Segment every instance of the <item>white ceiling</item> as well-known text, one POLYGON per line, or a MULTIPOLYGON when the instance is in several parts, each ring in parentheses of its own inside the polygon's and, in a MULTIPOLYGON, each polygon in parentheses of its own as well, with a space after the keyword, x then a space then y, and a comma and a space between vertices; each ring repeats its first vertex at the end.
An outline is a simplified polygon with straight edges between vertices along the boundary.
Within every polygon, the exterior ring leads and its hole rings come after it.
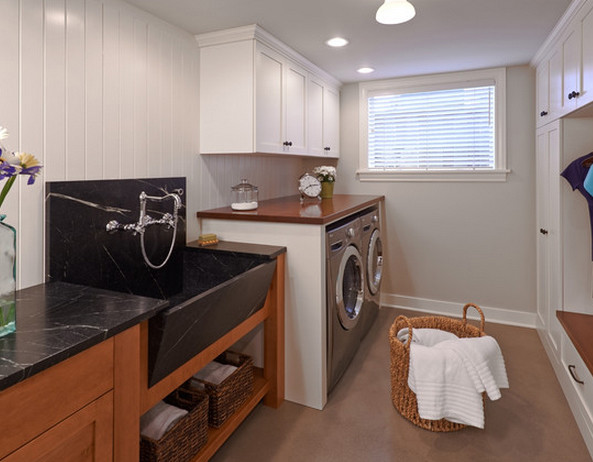
POLYGON ((128 0, 126 1, 194 34, 257 23, 270 33, 343 82, 348 82, 482 68, 525 64, 529 62, 569 5, 571 0, 410 0, 416 8, 417 16, 408 23, 390 26, 378 24, 373 17, 383 0, 128 0), (332 49, 324 44, 325 40, 337 35, 348 38, 351 44, 341 49, 332 49), (363 76, 355 70, 363 65, 375 68, 376 72, 363 76))

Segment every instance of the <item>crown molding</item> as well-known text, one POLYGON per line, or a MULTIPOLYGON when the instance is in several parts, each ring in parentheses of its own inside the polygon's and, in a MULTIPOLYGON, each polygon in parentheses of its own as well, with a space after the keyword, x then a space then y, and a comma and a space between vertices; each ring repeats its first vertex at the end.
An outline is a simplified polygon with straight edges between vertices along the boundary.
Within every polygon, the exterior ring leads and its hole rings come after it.
POLYGON ((560 39, 560 38, 568 28, 576 17, 579 11, 588 0, 573 0, 550 34, 548 36, 536 53, 529 64, 533 67, 537 67, 542 62, 544 58, 552 49, 560 39))
POLYGON ((218 31, 196 35, 195 38, 200 48, 211 46, 249 40, 255 40, 273 49, 287 58, 295 62, 310 72, 316 75, 328 83, 337 88, 341 87, 341 82, 331 75, 311 62, 306 58, 288 46, 256 24, 244 26, 218 31))

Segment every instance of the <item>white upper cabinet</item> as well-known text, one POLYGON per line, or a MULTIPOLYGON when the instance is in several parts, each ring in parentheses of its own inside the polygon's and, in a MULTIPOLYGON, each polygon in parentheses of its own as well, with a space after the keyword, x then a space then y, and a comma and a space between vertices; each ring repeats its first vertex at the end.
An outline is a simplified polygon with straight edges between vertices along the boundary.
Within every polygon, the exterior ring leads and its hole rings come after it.
POLYGON ((308 143, 310 155, 332 158, 339 157, 339 92, 335 89, 327 85, 322 81, 314 77, 310 77, 308 91, 308 143))
POLYGON ((339 128, 340 106, 340 97, 339 93, 336 89, 329 87, 324 87, 324 99, 323 136, 324 152, 327 157, 339 157, 340 148, 339 143, 339 128))
POLYGON ((536 75, 537 95, 536 118, 538 127, 543 125, 550 121, 564 116, 593 102, 593 0, 581 2, 580 8, 573 11, 572 19, 566 25, 538 65, 536 75))
POLYGON ((253 25, 229 30, 200 35, 196 37, 200 46, 200 152, 204 154, 262 153, 310 156, 339 157, 339 82, 257 26, 253 25))
POLYGON ((577 23, 573 29, 569 30, 562 43, 563 68, 562 75, 563 82, 562 105, 562 114, 565 114, 577 108, 577 102, 581 93, 580 77, 581 65, 581 39, 580 24, 577 23))
POLYGON ((581 93, 578 99, 580 106, 593 102, 593 3, 590 3, 584 6, 580 19, 582 28, 582 68, 581 93))
POLYGON ((544 125, 551 119, 550 108, 550 84, 549 61, 547 60, 539 65, 536 72, 536 86, 537 90, 536 101, 536 117, 537 127, 544 125))

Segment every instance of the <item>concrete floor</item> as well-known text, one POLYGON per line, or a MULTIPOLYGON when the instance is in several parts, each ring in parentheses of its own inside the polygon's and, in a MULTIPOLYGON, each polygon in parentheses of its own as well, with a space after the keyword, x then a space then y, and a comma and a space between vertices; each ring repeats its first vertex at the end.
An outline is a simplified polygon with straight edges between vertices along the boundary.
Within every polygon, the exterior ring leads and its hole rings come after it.
POLYGON ((392 405, 390 398, 389 352, 388 329, 398 313, 414 317, 420 314, 384 308, 360 348, 349 368, 332 393, 324 410, 319 411, 286 401, 278 410, 259 405, 211 460, 215 462, 246 461, 312 462, 353 461, 391 462, 396 461, 418 462, 425 461, 453 462, 478 461, 591 462, 589 454, 535 330, 497 324, 486 324, 486 332, 497 339, 505 359, 511 389, 502 390, 502 399, 493 402, 485 400, 485 430, 468 427, 458 432, 436 433, 418 428, 402 417, 392 405))

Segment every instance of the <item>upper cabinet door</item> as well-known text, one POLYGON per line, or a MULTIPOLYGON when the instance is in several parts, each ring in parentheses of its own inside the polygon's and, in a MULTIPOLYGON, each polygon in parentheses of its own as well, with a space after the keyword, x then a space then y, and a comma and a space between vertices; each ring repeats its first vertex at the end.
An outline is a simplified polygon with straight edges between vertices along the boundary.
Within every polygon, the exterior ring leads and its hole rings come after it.
POLYGON ((562 115, 563 103, 563 70, 562 47, 556 47, 548 61, 549 69, 549 105, 551 118, 556 119, 562 115))
POLYGON ((563 59, 563 100, 562 104, 563 108, 562 113, 566 114, 577 107, 577 102, 581 92, 580 83, 581 59, 581 44, 580 23, 570 31, 563 41, 562 45, 563 59))
POLYGON ((578 102, 580 106, 593 102, 593 4, 591 4, 586 6, 581 20, 582 32, 582 72, 581 93, 578 99, 578 102))
POLYGON ((308 93, 308 145, 310 154, 316 156, 321 156, 325 154, 323 141, 324 109, 324 84, 319 80, 312 78, 309 80, 308 93))
POLYGON ((537 102, 536 100, 536 124, 538 127, 544 125, 551 119, 550 108, 550 88, 549 61, 545 60, 538 66, 536 74, 537 102))
POLYGON ((284 136, 283 132, 284 116, 283 99, 284 77, 284 61, 280 55, 267 47, 259 44, 256 48, 256 104, 255 108, 256 132, 256 151, 270 153, 281 152, 283 148, 284 136))
POLYGON ((339 157, 340 148, 339 137, 340 111, 340 98, 339 91, 333 88, 325 86, 323 104, 324 109, 323 118, 323 136, 324 152, 327 157, 339 157))
POLYGON ((286 66, 285 87, 286 114, 285 135, 285 139, 283 143, 284 150, 293 153, 307 154, 306 133, 307 84, 307 71, 297 66, 293 63, 287 62, 286 66))

